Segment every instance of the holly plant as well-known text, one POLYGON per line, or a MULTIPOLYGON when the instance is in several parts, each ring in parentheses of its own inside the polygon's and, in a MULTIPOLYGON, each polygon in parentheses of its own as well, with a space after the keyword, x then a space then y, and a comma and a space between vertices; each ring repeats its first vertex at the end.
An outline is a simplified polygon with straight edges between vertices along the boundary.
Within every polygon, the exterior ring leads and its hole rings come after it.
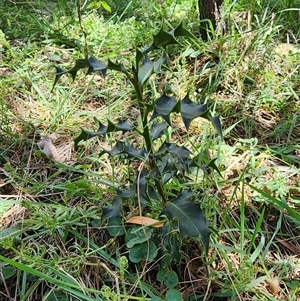
POLYGON ((153 74, 158 74, 168 67, 168 59, 167 52, 168 46, 178 44, 178 37, 197 39, 181 25, 171 31, 166 31, 163 26, 153 38, 152 44, 143 50, 136 49, 134 58, 130 69, 120 62, 108 59, 107 63, 102 62, 92 55, 84 59, 78 59, 73 68, 69 69, 56 68, 56 76, 54 86, 62 75, 69 73, 75 81, 78 70, 87 69, 87 75, 99 71, 104 78, 111 69, 123 74, 133 86, 136 104, 139 112, 139 122, 132 123, 125 121, 97 120, 98 126, 97 131, 82 129, 80 134, 75 139, 75 148, 81 147, 82 141, 101 136, 104 140, 118 132, 129 134, 126 139, 117 139, 113 148, 109 150, 103 149, 102 154, 106 153, 111 157, 118 157, 123 163, 134 162, 134 177, 127 180, 132 184, 127 186, 121 185, 116 191, 110 207, 103 208, 102 223, 108 225, 108 231, 112 236, 124 235, 130 261, 134 263, 157 260, 163 258, 160 262, 161 269, 158 275, 158 280, 165 283, 170 289, 176 285, 177 277, 170 268, 172 262, 180 262, 182 242, 184 238, 199 239, 203 242, 204 250, 208 250, 210 233, 204 212, 200 209, 200 201, 199 193, 190 189, 186 189, 184 184, 191 169, 200 168, 207 174, 212 168, 219 172, 213 160, 200 165, 198 158, 199 154, 194 155, 188 148, 170 140, 169 134, 172 130, 172 117, 175 113, 180 115, 187 132, 194 118, 201 117, 211 122, 215 127, 220 137, 222 137, 221 123, 218 116, 212 116, 207 105, 202 102, 196 103, 190 99, 189 94, 180 99, 166 91, 156 99, 151 99, 144 91, 145 86, 153 74), (172 182, 180 183, 180 188, 177 192, 171 191, 172 182), (128 204, 133 204, 138 209, 134 213, 128 214, 128 204))

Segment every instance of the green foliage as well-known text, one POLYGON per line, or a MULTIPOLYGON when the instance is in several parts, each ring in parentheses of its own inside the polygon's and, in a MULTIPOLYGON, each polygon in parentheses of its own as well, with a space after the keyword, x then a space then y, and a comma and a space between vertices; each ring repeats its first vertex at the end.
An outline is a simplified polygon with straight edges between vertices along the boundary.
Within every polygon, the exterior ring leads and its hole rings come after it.
MULTIPOLYGON (((136 50, 134 62, 130 69, 120 62, 113 62, 109 59, 107 64, 100 61, 93 55, 85 59, 78 59, 74 67, 67 69, 56 67, 57 71, 54 86, 63 74, 70 74, 74 81, 79 70, 83 69, 87 70, 86 74, 99 72, 104 78, 109 70, 113 70, 123 73, 134 87, 136 100, 140 115, 140 121, 138 125, 120 120, 116 123, 108 118, 105 125, 102 121, 96 120, 98 127, 97 131, 82 129, 80 135, 74 140, 76 148, 82 147, 82 141, 97 137, 107 137, 118 132, 127 133, 129 138, 123 140, 115 139, 115 146, 110 150, 103 149, 102 154, 106 153, 112 157, 117 156, 121 162, 139 162, 139 167, 134 178, 130 178, 131 185, 124 187, 121 182, 110 207, 103 208, 102 222, 108 221, 108 227, 111 235, 122 235, 125 229, 126 246, 129 250, 129 258, 131 262, 152 261, 158 258, 158 255, 165 254, 167 259, 160 262, 162 267, 168 268, 172 262, 180 262, 181 258, 180 251, 185 238, 194 238, 201 237, 206 253, 209 246, 209 231, 205 215, 200 208, 201 196, 194 191, 185 188, 185 175, 189 173, 191 167, 207 171, 214 169, 219 172, 213 160, 207 164, 200 164, 198 158, 186 147, 167 140, 167 133, 172 131, 172 114, 179 114, 187 131, 194 119, 200 117, 209 121, 214 125, 221 138, 222 136, 221 124, 218 116, 211 116, 208 105, 202 102, 196 103, 191 100, 188 94, 183 98, 178 100, 175 95, 169 95, 165 92, 155 100, 147 100, 143 89, 153 74, 161 74, 163 69, 168 63, 167 49, 169 45, 179 44, 177 37, 183 37, 194 39, 193 35, 181 25, 170 31, 165 31, 163 27, 154 37, 151 46, 142 50, 136 50), (139 208, 139 214, 141 218, 146 209, 150 212, 151 217, 164 221, 162 228, 154 231, 153 227, 143 226, 125 227, 121 224, 127 214, 126 209, 130 203, 139 208), (168 184, 175 180, 180 183, 178 195, 174 198, 173 194, 168 188, 168 184)), ((178 279, 175 272, 169 270, 163 277, 162 270, 158 276, 170 289, 176 286, 178 279)), ((174 290, 169 292, 167 300, 171 299, 180 292, 174 290)))

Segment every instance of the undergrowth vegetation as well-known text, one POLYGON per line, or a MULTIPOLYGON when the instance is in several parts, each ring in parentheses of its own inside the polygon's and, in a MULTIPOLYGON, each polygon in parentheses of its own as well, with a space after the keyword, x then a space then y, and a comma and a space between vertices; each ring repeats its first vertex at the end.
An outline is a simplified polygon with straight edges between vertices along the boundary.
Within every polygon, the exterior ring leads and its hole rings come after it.
POLYGON ((300 146, 299 98, 300 92, 299 1, 225 1, 224 11, 227 30, 222 36, 211 30, 205 43, 199 36, 199 24, 196 1, 104 1, 71 2, 58 0, 29 2, 0 1, 0 284, 0 300, 255 300, 300 300, 300 235, 299 190, 300 146))

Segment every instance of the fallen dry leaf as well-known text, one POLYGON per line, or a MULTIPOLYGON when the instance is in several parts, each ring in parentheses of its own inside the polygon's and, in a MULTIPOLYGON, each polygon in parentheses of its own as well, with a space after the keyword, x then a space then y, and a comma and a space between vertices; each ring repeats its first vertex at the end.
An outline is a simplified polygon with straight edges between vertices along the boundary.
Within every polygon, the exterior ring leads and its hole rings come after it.
POLYGON ((163 227, 164 223, 158 220, 147 217, 141 216, 134 216, 130 218, 125 222, 127 223, 136 224, 146 226, 151 226, 157 228, 163 227))
POLYGON ((52 144, 50 135, 47 134, 42 140, 38 142, 38 146, 47 157, 59 161, 59 156, 56 147, 52 144))

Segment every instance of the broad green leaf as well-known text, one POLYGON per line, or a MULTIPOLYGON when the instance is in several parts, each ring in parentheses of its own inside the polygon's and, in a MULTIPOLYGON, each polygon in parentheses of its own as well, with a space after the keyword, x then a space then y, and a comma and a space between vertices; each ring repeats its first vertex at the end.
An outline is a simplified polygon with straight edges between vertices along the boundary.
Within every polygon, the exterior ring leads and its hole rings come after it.
POLYGON ((164 134, 164 130, 168 127, 168 123, 164 122, 160 122, 162 123, 155 123, 151 126, 150 135, 151 140, 153 141, 160 137, 164 134))
POLYGON ((170 289, 175 287, 178 283, 178 277, 175 271, 171 270, 168 270, 167 268, 163 268, 159 270, 156 277, 158 281, 163 282, 164 282, 167 287, 168 288, 170 289))
POLYGON ((174 271, 170 271, 170 272, 167 277, 165 281, 166 287, 170 289, 175 287, 178 283, 178 277, 176 272, 174 271))
POLYGON ((173 201, 167 202, 161 214, 166 215, 169 220, 178 219, 180 235, 185 236, 192 237, 201 236, 206 250, 207 252, 209 245, 209 238, 210 232, 207 226, 205 215, 200 209, 199 205, 194 199, 191 191, 184 191, 175 199, 173 201))
POLYGON ((112 219, 113 219, 121 214, 122 210, 122 201, 120 197, 119 196, 115 196, 113 200, 112 206, 104 208, 103 207, 103 211, 101 219, 104 220, 107 218, 112 219))
MULTIPOLYGON (((43 300, 48 301, 58 301, 56 300, 65 301, 69 301, 69 299, 68 294, 60 290, 52 290, 52 291, 45 294, 47 297, 43 300)), ((78 301, 79 299, 78 300, 75 296, 74 300, 78 301)))
POLYGON ((181 294, 178 290, 174 289, 170 289, 166 294, 166 301, 183 301, 182 295, 181 294))
POLYGON ((189 129, 190 124, 192 120, 198 117, 204 117, 205 113, 207 113, 207 106, 206 104, 202 104, 198 105, 192 102, 189 98, 188 94, 180 101, 181 105, 180 112, 184 123, 187 130, 189 129))
POLYGON ((126 199, 127 198, 133 198, 136 194, 136 188, 134 187, 129 187, 128 189, 124 190, 118 190, 117 194, 122 198, 126 199))
POLYGON ((215 158, 211 160, 207 166, 208 167, 209 167, 213 169, 222 177, 222 175, 219 169, 216 165, 215 162, 217 159, 218 158, 215 158))
POLYGON ((146 151, 143 149, 137 149, 133 147, 126 143, 124 145, 124 153, 129 156, 128 157, 133 159, 135 158, 140 159, 144 159, 146 154, 146 151))
POLYGON ((157 99, 154 106, 154 110, 152 115, 151 120, 155 119, 157 116, 161 116, 169 125, 171 125, 170 116, 171 113, 174 112, 175 107, 176 109, 177 102, 175 97, 173 96, 169 96, 164 93, 161 97, 157 99))
POLYGON ((90 132, 84 129, 81 129, 81 132, 79 136, 74 139, 74 147, 76 151, 78 147, 78 145, 81 141, 85 141, 89 139, 89 136, 90 132))
POLYGON ((124 232, 123 218, 119 216, 117 216, 117 217, 110 220, 109 220, 107 225, 106 228, 111 237, 121 236, 124 235, 125 231, 124 232))
POLYGON ((142 260, 148 261, 149 262, 154 260, 157 255, 157 248, 153 241, 147 241, 146 242, 139 244, 134 245, 130 250, 129 253, 129 258, 131 262, 136 263, 140 262, 142 260))
POLYGON ((153 73, 154 71, 154 63, 150 60, 148 56, 146 56, 141 66, 138 67, 138 80, 140 85, 142 86, 149 78, 153 73))
POLYGON ((0 284, 3 280, 8 279, 15 275, 17 271, 16 270, 15 268, 9 265, 5 265, 4 263, 0 262, 0 269, 2 273, 0 281, 0 284))
POLYGON ((176 156, 182 159, 183 160, 187 160, 190 156, 192 154, 186 147, 182 146, 177 146, 177 144, 173 143, 169 143, 165 142, 160 148, 158 153, 161 152, 167 152, 173 156, 176 156))
POLYGON ((127 248, 131 248, 137 244, 140 244, 145 242, 149 240, 151 237, 154 231, 154 228, 151 227, 139 226, 137 228, 136 226, 136 231, 131 231, 129 235, 129 239, 130 238, 126 244, 127 248))

